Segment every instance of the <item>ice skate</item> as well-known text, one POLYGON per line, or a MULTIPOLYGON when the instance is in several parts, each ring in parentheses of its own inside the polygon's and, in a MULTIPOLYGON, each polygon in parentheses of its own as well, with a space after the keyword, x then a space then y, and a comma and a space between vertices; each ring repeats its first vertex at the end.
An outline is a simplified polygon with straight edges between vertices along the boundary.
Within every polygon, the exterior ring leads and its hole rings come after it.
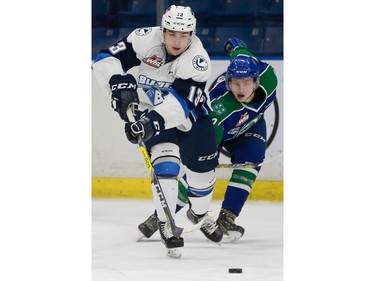
POLYGON ((158 229, 158 220, 155 214, 152 214, 147 220, 137 226, 140 232, 137 241, 143 240, 141 239, 145 238, 150 238, 158 229))
POLYGON ((245 231, 243 227, 236 225, 234 221, 235 221, 236 215, 234 214, 230 211, 226 209, 222 208, 220 212, 219 216, 216 222, 219 228, 223 234, 228 236, 225 240, 229 242, 234 242, 238 240, 243 236, 245 231))
POLYGON ((158 221, 158 225, 160 236, 161 234, 162 242, 165 243, 167 256, 178 259, 179 258, 181 258, 181 249, 184 245, 184 241, 182 237, 177 237, 173 236, 170 226, 168 222, 162 222, 158 221))
POLYGON ((223 234, 216 223, 214 219, 206 214, 204 215, 197 215, 190 209, 189 209, 186 214, 188 218, 192 223, 197 224, 204 220, 201 227, 200 228, 201 232, 210 240, 216 243, 218 243, 222 240, 223 234))

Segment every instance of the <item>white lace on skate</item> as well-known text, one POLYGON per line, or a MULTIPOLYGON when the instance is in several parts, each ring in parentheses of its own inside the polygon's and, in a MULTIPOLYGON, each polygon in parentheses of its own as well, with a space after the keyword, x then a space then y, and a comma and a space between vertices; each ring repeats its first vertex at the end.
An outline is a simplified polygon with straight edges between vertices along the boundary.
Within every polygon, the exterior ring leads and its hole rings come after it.
POLYGON ((210 216, 206 215, 204 219, 203 223, 201 227, 204 231, 211 235, 218 227, 215 220, 210 216))
MULTIPOLYGON (((170 224, 169 222, 164 222, 166 223, 161 223, 161 230, 165 239, 167 239, 173 236, 170 224)), ((164 239, 162 239, 163 241, 164 244, 164 239)))

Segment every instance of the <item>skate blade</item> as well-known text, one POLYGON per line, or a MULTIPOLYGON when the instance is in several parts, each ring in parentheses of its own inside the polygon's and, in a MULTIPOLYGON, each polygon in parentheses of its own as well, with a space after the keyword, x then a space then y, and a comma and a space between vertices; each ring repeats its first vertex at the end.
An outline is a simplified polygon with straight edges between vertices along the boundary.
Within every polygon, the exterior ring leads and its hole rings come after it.
POLYGON ((181 250, 178 248, 170 248, 166 249, 167 256, 175 259, 180 259, 181 257, 181 250))
POLYGON ((139 242, 143 240, 144 239, 146 239, 146 237, 143 233, 139 231, 138 236, 136 240, 136 242, 139 242))
POLYGON ((218 246, 222 246, 221 243, 222 242, 224 238, 220 241, 218 242, 213 241, 207 238, 206 239, 207 243, 217 245, 218 246))
POLYGON ((222 240, 222 242, 229 243, 234 243, 238 241, 242 236, 242 234, 240 232, 236 231, 228 231, 228 236, 224 236, 222 240))

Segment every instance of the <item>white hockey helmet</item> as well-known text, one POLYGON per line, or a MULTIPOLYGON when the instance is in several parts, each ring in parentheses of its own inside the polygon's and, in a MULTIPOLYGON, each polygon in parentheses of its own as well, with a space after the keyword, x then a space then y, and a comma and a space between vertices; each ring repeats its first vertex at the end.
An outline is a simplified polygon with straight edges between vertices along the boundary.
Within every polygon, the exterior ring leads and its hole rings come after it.
POLYGON ((166 29, 174 31, 185 32, 195 32, 196 26, 196 19, 192 10, 190 7, 171 5, 166 11, 163 15, 161 25, 162 29, 166 29))

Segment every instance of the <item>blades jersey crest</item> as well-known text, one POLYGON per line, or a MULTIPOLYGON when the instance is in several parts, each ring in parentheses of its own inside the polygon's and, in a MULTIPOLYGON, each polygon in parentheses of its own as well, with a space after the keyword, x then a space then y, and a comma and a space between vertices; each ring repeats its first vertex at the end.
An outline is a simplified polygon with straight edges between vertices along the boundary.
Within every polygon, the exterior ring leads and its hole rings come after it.
POLYGON ((163 97, 163 93, 160 90, 156 82, 156 84, 149 89, 147 91, 145 88, 145 94, 146 92, 147 96, 153 105, 155 106, 162 103, 164 99, 163 97))

